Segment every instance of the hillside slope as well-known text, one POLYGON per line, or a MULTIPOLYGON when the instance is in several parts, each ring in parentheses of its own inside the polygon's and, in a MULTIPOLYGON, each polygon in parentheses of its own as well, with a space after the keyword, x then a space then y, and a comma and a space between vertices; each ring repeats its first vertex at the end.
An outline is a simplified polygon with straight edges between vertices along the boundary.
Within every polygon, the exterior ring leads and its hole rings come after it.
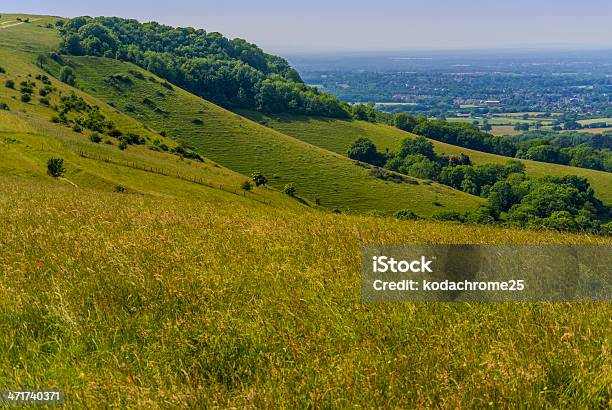
POLYGON ((449 188, 439 184, 408 178, 402 183, 390 182, 372 176, 370 167, 358 165, 344 156, 304 142, 268 128, 215 105, 174 86, 169 86, 161 79, 133 65, 114 60, 94 57, 66 57, 77 73, 78 86, 85 91, 111 104, 121 111, 165 134, 194 148, 204 156, 245 175, 258 171, 267 176, 272 186, 281 189, 285 184, 294 183, 300 196, 325 207, 360 212, 375 211, 389 213, 402 209, 410 209, 420 215, 430 215, 438 209, 464 210, 471 209, 482 203, 481 199, 449 188), (112 87, 108 81, 113 76, 128 79, 112 87))
POLYGON ((449 406, 453 408, 506 407, 605 408, 609 395, 609 333, 610 303, 530 303, 456 304, 396 303, 360 304, 360 248, 366 243, 611 243, 609 238, 424 222, 403 222, 389 219, 284 209, 226 198, 178 198, 115 194, 43 181, 0 176, 0 384, 15 387, 39 386, 63 388, 68 407, 158 408, 177 407, 335 408, 348 406, 398 408, 449 406))
MULTIPOLYGON (((263 121, 267 126, 304 141, 344 155, 348 148, 357 138, 364 137, 370 138, 382 152, 386 149, 396 150, 402 139, 414 135, 383 124, 375 124, 363 121, 353 121, 312 117, 305 117, 289 115, 280 115, 268 116, 248 111, 241 111, 242 114, 257 121, 263 121)), ((550 175, 576 175, 588 178, 598 197, 608 204, 612 204, 612 174, 600 171, 557 164, 546 163, 527 160, 520 160, 525 164, 527 173, 535 177, 550 175)), ((510 158, 456 146, 430 139, 438 153, 449 155, 467 154, 475 164, 493 163, 506 163, 510 158)))
POLYGON ((0 74, 0 104, 8 105, 8 110, 0 110, 0 174, 24 177, 36 180, 53 180, 46 173, 46 163, 49 158, 63 158, 66 170, 65 178, 59 181, 74 187, 110 191, 122 190, 127 193, 142 195, 184 197, 232 197, 238 201, 255 201, 282 207, 304 207, 296 201, 277 191, 258 187, 247 193, 239 188, 248 178, 206 159, 202 162, 180 157, 166 152, 151 151, 153 139, 171 147, 177 144, 172 140, 161 136, 136 120, 121 113, 104 102, 52 78, 45 83, 36 77, 47 74, 29 60, 34 59, 31 53, 0 46, 0 62, 6 73, 0 74), (101 113, 124 133, 136 133, 146 140, 146 145, 132 145, 123 151, 118 148, 118 139, 105 137, 101 143, 93 143, 88 138, 93 132, 86 130, 76 132, 69 127, 51 122, 51 118, 58 115, 55 107, 61 104, 61 97, 73 94, 88 104, 99 107, 101 113), (25 102, 21 100, 21 83, 27 81, 33 90, 31 101, 25 102), (42 104, 40 92, 46 85, 52 90, 45 97, 48 103, 42 104), (14 82, 15 88, 8 88, 5 84, 8 79, 14 82))

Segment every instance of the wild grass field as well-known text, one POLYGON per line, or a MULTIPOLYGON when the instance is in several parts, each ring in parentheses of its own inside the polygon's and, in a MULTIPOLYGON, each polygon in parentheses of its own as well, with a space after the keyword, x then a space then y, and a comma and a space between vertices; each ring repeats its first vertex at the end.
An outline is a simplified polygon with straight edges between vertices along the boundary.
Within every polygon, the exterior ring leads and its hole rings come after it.
POLYGON ((41 17, 41 21, 0 29, 0 98, 11 110, 0 110, 0 389, 64 389, 66 408, 542 408, 608 408, 612 406, 611 309, 610 303, 362 303, 360 299, 361 246, 376 243, 520 243, 612 244, 610 237, 423 221, 399 221, 390 217, 339 214, 292 198, 274 189, 286 181, 298 182, 298 194, 324 195, 322 205, 346 204, 363 211, 378 203, 386 210, 424 206, 425 201, 439 200, 449 209, 477 206, 481 200, 437 185, 383 183, 344 157, 347 146, 359 136, 370 136, 381 148, 393 148, 406 133, 392 128, 361 122, 306 121, 265 119, 267 126, 285 128, 279 133, 175 88, 171 91, 145 71, 105 59, 73 58, 80 90, 50 78, 57 90, 49 97, 53 106, 61 95, 73 92, 97 107, 120 128, 147 137, 146 144, 119 150, 116 140, 104 136, 111 144, 90 142, 88 131, 78 132, 49 120, 57 112, 35 101, 21 102, 18 91, 4 87, 5 79, 34 81, 43 72, 35 64, 37 52, 53 47, 55 31, 45 26, 57 18, 41 17), (175 146, 175 140, 160 135, 161 130, 202 150, 203 162, 151 150, 153 139, 175 146), (269 174, 273 186, 245 193, 238 188, 255 166, 269 174), (58 179, 46 175, 46 161, 52 157, 64 158, 67 173, 58 179), (119 91, 103 81, 115 73, 132 77, 132 86, 119 91), (145 76, 144 83, 127 70, 137 70, 145 76))
MULTIPOLYGON (((285 115, 268 116, 253 112, 241 111, 244 115, 258 121, 264 121, 266 125, 279 131, 312 144, 325 148, 340 154, 345 154, 352 143, 360 137, 366 137, 372 140, 379 150, 396 150, 403 138, 410 137, 414 135, 383 124, 374 124, 363 121, 354 121, 285 115)), ((520 160, 525 164, 527 174, 534 176, 559 175, 577 175, 587 177, 599 197, 608 204, 612 204, 612 174, 606 172, 563 165, 526 160, 520 160)), ((457 155, 463 153, 469 156, 475 164, 495 163, 505 163, 511 158, 455 146, 434 140, 430 140, 433 144, 436 152, 448 155, 457 155)))
POLYGON ((359 297, 360 246, 369 243, 611 243, 609 238, 547 233, 425 222, 399 222, 389 219, 283 209, 225 198, 226 203, 197 199, 118 194, 79 189, 54 181, 31 181, 0 177, 0 275, 0 385, 64 388, 69 407, 137 407, 141 408, 192 407, 382 407, 389 408, 430 407, 504 407, 602 408, 610 405, 610 305, 605 303, 387 304, 361 304, 359 297))

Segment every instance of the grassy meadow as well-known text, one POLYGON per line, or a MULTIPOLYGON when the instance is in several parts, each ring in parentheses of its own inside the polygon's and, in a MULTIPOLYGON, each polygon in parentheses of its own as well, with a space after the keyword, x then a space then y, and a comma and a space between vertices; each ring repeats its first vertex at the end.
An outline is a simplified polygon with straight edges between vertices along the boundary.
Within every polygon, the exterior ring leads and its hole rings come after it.
MULTIPOLYGON (((371 177, 370 171, 345 157, 346 148, 360 136, 368 136, 381 148, 394 148, 407 134, 394 128, 367 123, 277 116, 244 118, 175 87, 170 91, 160 79, 134 66, 100 58, 69 58, 77 74, 77 89, 53 79, 49 106, 39 104, 36 55, 57 46, 57 32, 45 26, 58 19, 31 15, 32 22, 8 27, 19 16, 2 14, 0 28, 0 101, 11 108, 0 112, 0 389, 64 389, 67 408, 545 408, 608 408, 612 406, 611 307, 609 303, 361 303, 360 280, 361 246, 374 243, 612 244, 610 237, 425 221, 401 221, 377 214, 408 208, 424 216, 438 208, 464 210, 478 206, 483 200, 428 181, 413 180, 399 184, 371 177), (73 92, 101 110, 120 130, 144 136, 146 144, 119 150, 117 140, 105 136, 101 144, 89 141, 90 131, 76 131, 51 121, 60 97, 73 92), (155 138, 172 147, 181 141, 198 149, 202 162, 150 149, 155 138), (19 91, 4 86, 6 79, 36 83, 33 101, 21 102, 19 91), (253 170, 265 172, 271 187, 258 187, 247 193, 239 188, 253 170), (46 163, 50 157, 64 158, 66 172, 61 178, 48 177, 46 163), (115 73, 130 77, 132 84, 123 88, 111 87, 105 80, 115 73), (286 182, 294 182, 307 203, 278 191, 286 182), (336 214, 331 207, 360 212, 336 214), (138 79, 129 70, 140 72, 145 79, 138 79)), ((588 172, 599 195, 612 203, 610 179, 593 171, 526 161, 529 173, 588 172)), ((443 153, 465 152, 477 162, 506 161, 500 157, 435 143, 443 153)), ((56 74, 58 67, 49 63, 48 69, 56 74)))
POLYGON ((330 407, 509 407, 602 408, 610 405, 610 305, 605 303, 361 304, 359 294, 360 246, 369 243, 611 243, 609 238, 582 236, 424 222, 398 222, 390 219, 340 215, 275 208, 253 202, 226 201, 225 205, 206 200, 121 194, 79 189, 54 181, 31 181, 0 177, 0 264, 3 268, 0 289, 0 385, 64 388, 70 407, 96 407, 102 402, 112 407, 330 407))
MULTIPOLYGON (((379 150, 397 150, 402 139, 414 135, 383 124, 374 124, 363 121, 354 121, 286 115, 280 115, 268 116, 257 113, 244 111, 243 114, 255 120, 264 121, 267 126, 314 145, 320 146, 334 152, 345 155, 351 144, 360 137, 368 137, 373 141, 379 150)), ((588 178, 597 195, 607 204, 612 204, 612 174, 606 172, 563 165, 526 160, 520 160, 525 164, 527 174, 534 176, 559 175, 578 175, 588 178)), ((436 152, 448 155, 457 155, 463 153, 469 156, 475 164, 495 163, 505 163, 511 158, 460 147, 431 139, 436 152)))

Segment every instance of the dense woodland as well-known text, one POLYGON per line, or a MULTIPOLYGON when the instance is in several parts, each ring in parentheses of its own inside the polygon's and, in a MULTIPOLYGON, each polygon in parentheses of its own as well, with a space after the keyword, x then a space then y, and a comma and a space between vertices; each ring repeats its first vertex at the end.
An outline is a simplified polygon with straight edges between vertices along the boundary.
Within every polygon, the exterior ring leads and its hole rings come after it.
MULTIPOLYGON (((531 178, 526 175, 524 164, 516 160, 510 160, 505 165, 495 164, 474 165, 468 156, 448 157, 436 153, 432 143, 423 137, 404 139, 398 152, 381 153, 368 138, 360 138, 350 147, 347 154, 353 159, 422 179, 433 180, 471 194, 487 198, 487 205, 477 210, 463 214, 457 212, 441 211, 433 215, 434 219, 486 224, 494 223, 521 227, 590 232, 595 233, 612 233, 612 222, 606 222, 612 217, 611 210, 598 199, 586 178, 575 176, 552 176, 540 178, 531 178)), ((413 213, 406 210, 398 212, 397 216, 402 219, 419 218, 413 213)), ((374 173, 383 179, 393 179, 376 167, 374 173)))
POLYGON ((70 20, 60 28, 63 38, 60 52, 73 55, 86 55, 113 58, 134 63, 202 97, 224 106, 255 109, 270 113, 284 112, 345 118, 350 116, 350 107, 329 94, 321 93, 315 88, 305 85, 297 72, 282 58, 265 53, 258 47, 241 39, 228 39, 218 33, 208 33, 202 29, 169 27, 155 22, 142 24, 137 21, 113 17, 78 17, 70 20))

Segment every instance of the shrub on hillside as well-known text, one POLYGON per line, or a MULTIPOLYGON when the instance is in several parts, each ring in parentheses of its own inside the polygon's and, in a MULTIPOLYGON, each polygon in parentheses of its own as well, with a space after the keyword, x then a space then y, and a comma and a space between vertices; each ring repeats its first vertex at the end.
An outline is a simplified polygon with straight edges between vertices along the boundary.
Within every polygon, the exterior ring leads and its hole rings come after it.
POLYGON ((464 220, 462 215, 458 212, 445 210, 446 211, 439 211, 435 213, 432 215, 432 219, 440 221, 452 221, 463 222, 464 220))
POLYGON ((394 216, 398 219, 401 220, 414 220, 419 219, 418 215, 417 215, 413 212, 409 210, 403 209, 405 210, 400 210, 396 212, 394 216))
POLYGON ((60 81, 61 81, 69 85, 74 86, 76 82, 76 75, 74 71, 71 67, 67 66, 63 66, 60 71, 60 81))
POLYGON ((47 162, 47 174, 53 177, 61 177, 65 172, 64 164, 64 160, 60 158, 50 158, 47 162))
POLYGON ((1 65, 0 67, 0 74, 2 74, 6 73, 6 71, 1 65))
POLYGON ((262 185, 266 185, 268 181, 266 177, 261 173, 260 172, 256 172, 252 174, 252 177, 251 177, 257 187, 261 186, 262 185))
POLYGON ((290 196, 295 196, 297 190, 294 184, 293 183, 289 183, 284 186, 283 191, 286 194, 290 196))
POLYGON ((5 86, 8 88, 13 89, 15 88, 15 84, 13 80, 8 79, 7 81, 6 79, 5 86))
POLYGON ((94 143, 99 143, 102 141, 102 137, 97 133, 92 133, 89 137, 90 141, 94 143))
POLYGON ((241 185, 241 189, 243 189, 245 191, 250 191, 252 189, 252 185, 250 181, 246 180, 248 181, 244 181, 241 185))
POLYGON ((9 111, 10 109, 10 108, 7 104, 2 102, 1 104, 0 102, 0 110, 2 110, 9 111))
POLYGON ((28 103, 31 99, 31 98, 30 94, 22 94, 20 100, 25 103, 28 103))
POLYGON ((127 149, 128 145, 123 139, 118 145, 118 147, 120 150, 124 150, 127 149))

